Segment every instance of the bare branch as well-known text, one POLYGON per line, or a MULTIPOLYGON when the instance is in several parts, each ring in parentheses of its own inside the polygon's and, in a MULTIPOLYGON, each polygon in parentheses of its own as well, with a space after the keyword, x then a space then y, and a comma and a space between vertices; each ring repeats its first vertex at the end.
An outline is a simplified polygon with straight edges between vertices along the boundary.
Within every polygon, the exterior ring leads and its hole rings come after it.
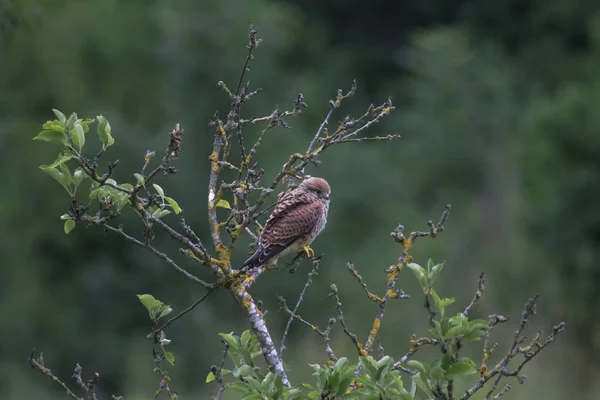
POLYGON ((351 262, 347 262, 347 269, 356 277, 366 294, 368 298, 376 302, 377 303, 382 303, 383 299, 369 291, 367 286, 362 277, 358 272, 358 271, 355 267, 351 262))
POLYGON ((507 318, 501 316, 495 315, 490 316, 488 323, 488 331, 484 345, 484 359, 480 369, 481 379, 465 392, 460 400, 465 400, 471 397, 474 393, 483 388, 486 383, 491 379, 495 377, 494 383, 491 389, 486 395, 485 399, 489 399, 498 386, 502 377, 508 376, 517 378, 522 383, 526 377, 518 375, 524 365, 532 359, 549 344, 553 343, 556 335, 565 329, 565 325, 564 321, 554 327, 552 333, 543 343, 541 339, 542 334, 539 331, 532 341, 530 345, 523 347, 518 347, 525 339, 522 334, 530 319, 536 312, 536 303, 538 296, 534 296, 526 304, 521 314, 521 318, 519 327, 515 332, 512 344, 507 354, 490 370, 487 369, 487 362, 489 358, 488 346, 489 344, 489 332, 493 326, 498 323, 507 321, 507 318), (507 372, 508 364, 519 354, 523 354, 525 358, 513 372, 507 372))
POLYGON ((298 298, 296 305, 291 313, 283 333, 281 341, 280 352, 282 358, 286 348, 285 345, 285 341, 295 315, 304 299, 304 296, 308 288, 312 283, 313 276, 318 274, 318 270, 321 262, 322 257, 317 257, 312 260, 313 267, 309 273, 305 285, 298 298))
POLYGON ((330 362, 335 363, 337 359, 331 347, 331 339, 330 334, 332 326, 337 322, 335 318, 330 318, 328 322, 328 327, 323 331, 317 326, 309 322, 296 313, 291 310, 283 297, 279 296, 278 299, 282 309, 292 317, 303 324, 308 327, 315 332, 324 340, 325 344, 325 350, 329 357, 330 362))
POLYGON ((357 87, 356 80, 353 80, 352 86, 349 92, 345 95, 343 95, 341 89, 338 89, 338 94, 336 98, 336 101, 330 100, 329 103, 330 108, 324 120, 317 131, 314 137, 310 143, 306 153, 310 153, 313 147, 316 142, 320 137, 325 127, 329 123, 329 119, 336 108, 338 108, 343 100, 355 94, 357 87))
POLYGON ((223 367, 229 350, 229 343, 222 339, 221 340, 224 346, 224 349, 220 367, 214 366, 216 365, 211 366, 211 370, 219 386, 215 399, 219 400, 222 394, 226 388, 226 384, 222 374, 223 367))
POLYGON ((165 253, 161 252, 148 243, 145 243, 129 235, 121 228, 116 228, 107 224, 103 221, 94 217, 83 216, 81 220, 99 225, 110 231, 118 234, 127 240, 141 247, 145 248, 163 260, 187 278, 207 288, 213 287, 213 285, 203 281, 182 268, 177 264, 168 256, 165 253))
POLYGON ((218 164, 223 142, 226 134, 221 121, 217 119, 214 123, 216 130, 213 145, 213 151, 209 157, 211 164, 211 171, 209 179, 208 212, 209 223, 213 242, 215 248, 220 246, 221 242, 218 219, 217 218, 217 204, 220 198, 220 193, 217 192, 217 182, 221 168, 218 164))
POLYGON ((29 357, 29 361, 31 366, 50 378, 60 386, 65 391, 67 395, 76 400, 85 400, 76 395, 68 388, 66 384, 53 374, 49 368, 45 367, 42 353, 36 356, 34 350, 29 357))
POLYGON ((434 238, 443 231, 445 223, 449 216, 451 206, 447 205, 438 223, 434 225, 431 221, 428 222, 429 232, 412 232, 407 239, 403 234, 404 227, 400 224, 391 235, 395 240, 403 245, 403 250, 396 264, 391 266, 387 270, 387 283, 386 294, 384 295, 380 304, 369 335, 363 347, 366 352, 370 352, 378 332, 390 299, 398 298, 404 293, 395 289, 395 287, 399 274, 402 269, 410 260, 409 252, 416 238, 428 236, 434 238))
POLYGON ((161 326, 153 331, 157 333, 163 330, 172 323, 194 309, 197 306, 201 303, 209 296, 214 292, 221 287, 219 284, 213 284, 206 292, 206 293, 193 303, 187 308, 175 316, 171 318, 161 326))
POLYGON ((465 309, 463 313, 467 317, 471 309, 477 302, 481 297, 483 295, 484 289, 484 273, 481 273, 478 280, 478 288, 472 300, 469 304, 465 309))
POLYGON ((336 302, 335 306, 338 314, 338 319, 342 326, 344 333, 349 336, 356 348, 359 356, 366 356, 367 353, 364 351, 356 335, 350 331, 345 321, 342 309, 342 304, 339 295, 337 287, 334 283, 330 285, 331 292, 328 297, 334 297, 336 302))
POLYGON ((413 334, 410 341, 411 346, 408 352, 402 356, 399 360, 394 363, 393 368, 398 369, 407 361, 418 351, 425 345, 438 345, 439 341, 438 340, 425 337, 421 338, 418 338, 413 334))
POLYGON ((283 383, 286 387, 290 387, 291 385, 283 366, 282 360, 275 347, 269 331, 266 325, 263 314, 258 308, 253 298, 247 291, 243 284, 239 283, 231 286, 230 291, 234 296, 244 311, 253 331, 256 335, 266 361, 270 370, 281 378, 283 383))

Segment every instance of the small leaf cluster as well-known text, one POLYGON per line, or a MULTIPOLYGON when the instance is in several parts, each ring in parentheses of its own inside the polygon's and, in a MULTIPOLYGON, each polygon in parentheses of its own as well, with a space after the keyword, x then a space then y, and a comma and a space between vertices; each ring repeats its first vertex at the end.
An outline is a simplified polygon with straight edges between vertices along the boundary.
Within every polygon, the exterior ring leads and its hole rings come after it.
MULTIPOLYGON (((89 203, 86 208, 97 200, 101 212, 108 217, 113 217, 121 213, 125 206, 137 202, 140 198, 138 194, 140 189, 147 189, 146 185, 155 173, 145 177, 142 172, 133 174, 137 182, 135 186, 130 183, 119 183, 110 177, 113 168, 116 164, 109 164, 109 173, 99 176, 97 162, 107 149, 115 143, 110 123, 104 116, 100 115, 95 118, 79 118, 75 112, 67 118, 61 111, 53 109, 56 119, 47 122, 42 125, 42 129, 33 140, 48 142, 61 145, 62 149, 54 162, 49 165, 40 165, 41 169, 59 183, 68 193, 71 198, 75 201, 78 189, 84 180, 91 179, 89 190, 89 203), (84 147, 86 143, 86 136, 95 121, 96 129, 101 148, 92 161, 84 156, 84 147), (76 164, 75 169, 70 168, 68 164, 76 164)), ((152 187, 156 194, 147 192, 148 198, 139 201, 153 217, 160 219, 174 212, 178 215, 183 211, 176 200, 166 195, 162 187, 153 182, 152 187)), ((61 220, 65 221, 64 226, 65 233, 70 233, 75 227, 81 216, 77 213, 70 212, 61 216, 61 220)), ((134 207, 134 211, 141 216, 140 210, 134 207)), ((146 164, 150 162, 150 157, 147 157, 146 164)))
MULTIPOLYGON (((414 381, 410 392, 405 389, 399 369, 394 368, 394 361, 390 356, 385 356, 379 360, 375 360, 372 356, 360 357, 358 363, 352 363, 345 357, 339 358, 333 365, 327 364, 311 364, 316 382, 314 384, 304 383, 296 387, 288 388, 284 387, 279 377, 271 373, 264 374, 259 367, 254 366, 253 358, 261 353, 257 346, 255 354, 251 352, 256 339, 249 331, 245 331, 241 337, 230 334, 220 334, 229 345, 229 355, 235 366, 233 370, 221 369, 221 376, 231 375, 238 380, 227 383, 227 386, 242 394, 242 399, 261 399, 265 400, 278 399, 296 399, 300 400, 319 399, 364 399, 369 400, 388 399, 411 400, 416 399, 417 385, 414 381), (358 374, 354 374, 357 370, 362 371, 358 374)), ((211 382, 217 379, 212 371, 206 378, 206 382, 211 382)))
POLYGON ((414 360, 408 361, 407 366, 416 370, 417 374, 412 378, 427 395, 432 396, 435 391, 452 380, 468 376, 476 373, 475 362, 465 357, 459 358, 459 351, 463 343, 478 340, 485 335, 488 326, 486 320, 476 319, 470 320, 465 312, 460 312, 448 318, 445 312, 446 308, 456 302, 454 298, 441 298, 433 286, 444 267, 444 263, 434 264, 429 258, 426 269, 415 263, 406 264, 412 270, 420 285, 426 298, 426 304, 429 308, 429 295, 432 299, 437 313, 429 309, 431 327, 428 331, 433 339, 439 342, 443 353, 441 358, 427 364, 414 360))
MULTIPOLYGON (((233 390, 242 394, 241 398, 246 400, 253 399, 278 400, 295 399, 302 391, 297 388, 288 388, 284 386, 280 377, 271 372, 264 374, 261 369, 255 365, 254 359, 261 355, 262 351, 256 336, 250 330, 246 330, 239 336, 223 333, 219 334, 228 346, 228 355, 234 366, 232 370, 224 369, 220 369, 220 376, 231 375, 239 380, 226 384, 233 390)), ((206 382, 213 382, 216 378, 214 373, 210 372, 206 378, 206 382)))
MULTIPOLYGON (((161 202, 159 204, 149 207, 148 211, 155 217, 160 219, 167 215, 169 215, 171 212, 167 207, 171 208, 175 214, 179 214, 183 211, 178 204, 173 198, 166 196, 162 187, 157 184, 152 184, 153 187, 160 198, 161 202)), ((135 177, 139 180, 140 178, 135 177)))
MULTIPOLYGON (((160 319, 168 315, 173 311, 171 307, 149 294, 138 295, 139 300, 144 306, 148 312, 151 321, 153 326, 159 323, 160 319)), ((175 361, 173 353, 166 350, 164 347, 172 341, 167 339, 163 330, 160 330, 156 338, 156 339, 162 350, 165 358, 170 364, 174 365, 175 361)))

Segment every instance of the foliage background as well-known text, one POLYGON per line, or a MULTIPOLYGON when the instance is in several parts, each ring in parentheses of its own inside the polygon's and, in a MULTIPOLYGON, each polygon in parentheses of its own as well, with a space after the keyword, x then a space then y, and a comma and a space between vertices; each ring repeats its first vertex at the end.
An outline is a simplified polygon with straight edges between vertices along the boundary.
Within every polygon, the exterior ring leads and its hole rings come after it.
MULTIPOLYGON (((333 190, 329 225, 313 247, 327 256, 300 313, 322 325, 335 311, 326 294, 330 282, 338 284, 349 322, 361 339, 366 337, 375 310, 344 266, 352 260, 373 290, 385 287, 383 269, 394 262, 400 249, 387 234, 401 221, 411 231, 438 217, 447 202, 455 206, 445 233, 434 241, 425 240, 415 246, 416 262, 447 260, 440 291, 465 304, 474 291, 479 272, 487 273, 487 293, 477 313, 499 312, 516 316, 528 295, 542 294, 537 324, 549 329, 554 322, 567 320, 567 334, 526 368, 529 384, 513 388, 512 398, 597 398, 600 346, 598 315, 600 272, 596 261, 600 252, 600 77, 600 4, 595 0, 446 1, 315 1, 226 0, 210 2, 147 0, 0 0, 0 246, 2 257, 0 347, 0 397, 59 399, 64 395, 28 367, 27 358, 33 347, 44 351, 47 362, 64 378, 78 361, 88 373, 100 371, 102 391, 135 399, 152 397, 158 381, 153 374, 145 311, 134 295, 150 292, 179 311, 199 296, 196 287, 141 250, 99 230, 78 228, 66 237, 59 218, 69 201, 63 190, 36 167, 55 158, 53 147, 30 141, 43 122, 53 118, 51 107, 85 116, 105 115, 110 120, 117 143, 108 155, 121 161, 116 173, 117 181, 133 181, 132 172, 139 170, 146 149, 163 149, 174 122, 180 122, 186 131, 177 174, 160 183, 184 207, 189 223, 206 235, 206 187, 212 130, 206 124, 216 110, 227 108, 227 97, 217 88, 216 81, 235 82, 243 62, 248 24, 254 23, 265 42, 258 50, 249 79, 264 91, 245 108, 246 116, 264 116, 277 106, 288 108, 301 91, 309 106, 302 117, 289 121, 294 130, 270 130, 258 156, 268 173, 274 174, 291 153, 303 148, 318 127, 337 88, 348 88, 355 77, 360 90, 334 117, 335 121, 391 96, 398 110, 373 129, 372 134, 403 133, 399 142, 339 146, 323 155, 321 165, 306 171, 329 179, 333 190)), ((234 300, 220 292, 169 331, 177 363, 173 371, 174 385, 183 397, 208 397, 216 388, 203 382, 211 364, 219 362, 221 350, 217 333, 246 329, 234 300)), ((381 334, 387 352, 398 357, 407 350, 409 334, 426 332, 426 317, 413 276, 405 271, 399 285, 414 298, 392 304, 381 334)), ((277 294, 294 300, 304 282, 305 267, 294 276, 282 271, 265 274, 253 290, 270 311, 268 321, 274 332, 282 332, 286 317, 278 311, 277 294)), ((295 379, 309 379, 309 364, 326 360, 319 337, 294 324, 286 355, 295 379)), ((338 331, 333 345, 351 354, 351 343, 338 331)), ((159 237, 161 247, 176 252, 174 244, 159 237)), ((253 126, 245 133, 254 138, 261 128, 253 126)), ((236 256, 240 263, 246 254, 242 245, 236 256)), ((135 224, 131 214, 124 223, 135 224)))

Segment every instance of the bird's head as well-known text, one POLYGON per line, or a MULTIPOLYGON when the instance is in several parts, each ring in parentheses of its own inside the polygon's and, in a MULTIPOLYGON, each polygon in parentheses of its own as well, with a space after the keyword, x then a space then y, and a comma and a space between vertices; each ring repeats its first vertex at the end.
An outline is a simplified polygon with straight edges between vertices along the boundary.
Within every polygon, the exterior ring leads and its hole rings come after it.
POLYGON ((328 201, 330 197, 331 190, 329 185, 326 180, 316 177, 312 177, 305 180, 300 184, 299 188, 315 194, 316 196, 320 198, 328 201))

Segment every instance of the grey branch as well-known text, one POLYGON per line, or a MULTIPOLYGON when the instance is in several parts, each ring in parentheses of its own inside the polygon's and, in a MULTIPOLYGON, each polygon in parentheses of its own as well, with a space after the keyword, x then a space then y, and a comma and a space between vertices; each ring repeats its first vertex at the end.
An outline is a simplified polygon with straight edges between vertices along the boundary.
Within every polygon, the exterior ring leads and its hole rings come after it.
POLYGON ((301 304, 304 299, 304 296, 307 290, 312 283, 313 276, 318 274, 318 270, 321 262, 322 257, 317 257, 312 259, 313 266, 311 270, 308 275, 307 280, 302 291, 299 296, 295 306, 291 313, 283 333, 281 341, 280 352, 280 356, 283 357, 284 352, 286 348, 285 345, 285 341, 287 336, 293 320, 301 304))

